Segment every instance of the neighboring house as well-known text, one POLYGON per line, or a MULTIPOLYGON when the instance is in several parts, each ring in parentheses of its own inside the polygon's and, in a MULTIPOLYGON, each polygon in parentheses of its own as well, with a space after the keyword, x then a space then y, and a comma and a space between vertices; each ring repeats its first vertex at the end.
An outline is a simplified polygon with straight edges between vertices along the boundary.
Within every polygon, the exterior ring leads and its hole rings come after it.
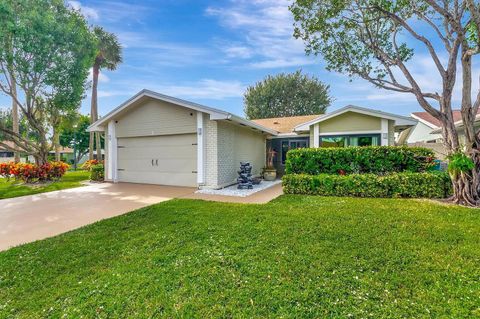
MULTIPOLYGON (((7 149, 2 146, 0 146, 0 163, 9 162, 14 161, 14 152, 13 152, 9 149, 7 149)), ((6 144, 7 145, 11 148, 15 147, 14 146, 14 143, 10 141, 3 141, 2 143, 6 144)), ((20 156, 20 160, 21 162, 25 162, 27 161, 27 157, 25 154, 21 154, 20 156)))
POLYGON ((141 183, 208 188, 221 188, 235 183, 239 166, 241 161, 248 161, 253 165, 253 175, 260 175, 265 163, 267 145, 277 148, 278 155, 277 164, 281 170, 284 156, 289 149, 301 147, 317 147, 361 145, 394 145, 395 132, 399 132, 416 124, 416 120, 410 118, 354 106, 348 106, 325 115, 258 120, 250 121, 227 112, 147 90, 143 90, 90 126, 89 131, 105 131, 105 174, 107 181, 141 183))
MULTIPOLYGON (((459 138, 459 142, 462 144, 466 143, 465 142, 465 134, 463 122, 460 116, 460 119, 455 121, 455 125, 459 138)), ((476 130, 480 129, 480 114, 477 114, 475 121, 474 126, 476 130)), ((432 134, 441 134, 441 128, 437 128, 432 131, 432 134)))
MULTIPOLYGON (((446 156, 446 151, 443 144, 443 140, 441 132, 441 122, 427 112, 414 112, 410 116, 418 121, 416 125, 402 132, 399 136, 397 142, 400 145, 417 146, 429 148, 435 152, 436 157, 443 160, 446 156)), ((453 118, 458 128, 461 127, 461 110, 453 110, 453 118)), ((462 144, 462 131, 460 128, 459 132, 460 141, 462 144)))
MULTIPOLYGON (((61 160, 72 165, 73 161, 73 149, 66 147, 61 147, 60 152, 61 160)), ((6 149, 0 146, 0 162, 7 162, 14 161, 14 152, 6 149)), ((20 162, 33 162, 35 161, 33 156, 24 154, 20 154, 20 162)), ((2 141, 6 144, 11 148, 15 147, 14 146, 13 142, 9 141, 2 141)), ((49 151, 49 157, 54 160, 55 151, 49 151)))
MULTIPOLYGON (((74 155, 74 151, 72 148, 66 147, 60 147, 60 159, 66 163, 71 164, 73 164, 74 155)), ((55 150, 51 150, 50 152, 49 150, 49 157, 53 160, 55 157, 55 150)))

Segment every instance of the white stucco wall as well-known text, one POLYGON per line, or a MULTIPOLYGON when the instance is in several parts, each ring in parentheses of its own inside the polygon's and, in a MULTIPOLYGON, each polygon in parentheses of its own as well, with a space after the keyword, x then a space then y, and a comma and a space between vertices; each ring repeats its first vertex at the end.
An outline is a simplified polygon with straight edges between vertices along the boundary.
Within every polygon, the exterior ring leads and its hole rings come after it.
POLYGON ((419 121, 415 127, 412 130, 407 140, 407 143, 425 142, 428 141, 436 140, 441 138, 441 134, 429 134, 431 133, 433 129, 425 124, 419 121))

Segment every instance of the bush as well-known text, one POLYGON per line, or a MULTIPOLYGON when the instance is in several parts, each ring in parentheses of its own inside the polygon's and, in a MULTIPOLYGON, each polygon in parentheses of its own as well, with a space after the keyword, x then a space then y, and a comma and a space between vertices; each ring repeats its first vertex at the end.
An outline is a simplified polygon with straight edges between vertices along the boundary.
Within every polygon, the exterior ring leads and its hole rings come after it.
POLYGON ((52 162, 46 163, 40 166, 35 164, 27 163, 18 163, 10 162, 0 164, 0 175, 8 179, 13 176, 16 179, 24 181, 25 183, 42 182, 60 179, 66 172, 70 166, 68 164, 61 162, 52 162))
POLYGON ((370 147, 323 148, 305 148, 292 150, 287 153, 286 168, 286 174, 307 174, 311 175, 322 174, 354 174, 371 173, 379 175, 383 175, 394 172, 423 172, 431 170, 435 165, 433 151, 425 148, 414 147, 376 146, 370 147))
POLYGON ((103 161, 100 161, 96 159, 92 159, 94 160, 88 160, 82 165, 82 169, 90 171, 92 166, 100 164, 103 164, 103 161))
POLYGON ((90 166, 90 179, 93 181, 104 181, 104 165, 102 164, 98 164, 90 166))
POLYGON ((373 197, 395 197, 418 198, 444 198, 450 195, 452 191, 450 179, 448 174, 443 172, 419 173, 403 172, 405 173, 394 173, 382 176, 374 174, 353 174, 344 176, 340 175, 322 174, 318 175, 290 174, 284 175, 282 180, 284 193, 289 194, 306 194, 311 195, 334 196, 373 197))

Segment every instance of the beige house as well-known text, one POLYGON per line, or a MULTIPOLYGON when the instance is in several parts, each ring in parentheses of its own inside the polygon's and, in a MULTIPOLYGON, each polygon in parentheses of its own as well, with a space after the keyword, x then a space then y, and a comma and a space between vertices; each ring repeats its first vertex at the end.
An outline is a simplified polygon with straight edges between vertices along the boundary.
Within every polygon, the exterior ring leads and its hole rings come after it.
POLYGON ((277 164, 281 171, 286 152, 290 149, 301 147, 356 146, 371 145, 394 145, 394 133, 415 125, 416 121, 410 118, 353 106, 348 106, 328 114, 319 116, 295 117, 250 121, 227 112, 143 89, 136 95, 90 126, 89 131, 103 131, 106 137, 105 150, 105 177, 110 181, 197 187, 202 188, 221 188, 235 183, 240 162, 249 161, 253 167, 253 174, 260 175, 265 163, 267 145, 278 149, 277 164))

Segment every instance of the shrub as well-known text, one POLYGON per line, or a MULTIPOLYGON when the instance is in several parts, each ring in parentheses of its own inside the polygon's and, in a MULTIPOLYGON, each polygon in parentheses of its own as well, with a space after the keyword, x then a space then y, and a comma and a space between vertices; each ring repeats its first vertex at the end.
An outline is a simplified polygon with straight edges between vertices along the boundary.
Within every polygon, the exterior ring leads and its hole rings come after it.
POLYGON ((102 164, 98 164, 90 166, 90 179, 93 181, 104 181, 104 165, 102 164))
POLYGON ((8 163, 4 163, 0 164, 0 175, 4 177, 9 178, 12 176, 27 183, 38 182, 42 182, 59 179, 65 174, 69 167, 69 165, 65 163, 61 162, 52 162, 46 163, 40 166, 35 164, 27 163, 17 163, 12 162, 8 163))
POLYGON ((9 180, 12 175, 13 175, 12 170, 15 166, 15 163, 13 162, 3 162, 5 163, 0 163, 0 176, 9 180))
POLYGON ((94 160, 88 160, 82 165, 82 169, 90 171, 91 167, 95 165, 102 164, 103 164, 103 161, 100 161, 96 159, 92 159, 94 160))
POLYGON ((312 175, 321 174, 355 174, 370 173, 382 175, 394 172, 423 172, 431 170, 435 165, 433 151, 425 148, 414 147, 376 146, 369 147, 324 148, 305 148, 292 150, 287 153, 286 168, 286 174, 308 174, 312 175))
POLYGON ((306 194, 311 195, 334 196, 373 197, 396 197, 419 198, 444 198, 450 195, 452 191, 450 179, 447 173, 441 172, 415 173, 406 172, 402 173, 394 173, 382 176, 374 174, 360 174, 342 175, 322 174, 318 175, 290 174, 284 175, 283 179, 283 189, 286 194, 306 194))

